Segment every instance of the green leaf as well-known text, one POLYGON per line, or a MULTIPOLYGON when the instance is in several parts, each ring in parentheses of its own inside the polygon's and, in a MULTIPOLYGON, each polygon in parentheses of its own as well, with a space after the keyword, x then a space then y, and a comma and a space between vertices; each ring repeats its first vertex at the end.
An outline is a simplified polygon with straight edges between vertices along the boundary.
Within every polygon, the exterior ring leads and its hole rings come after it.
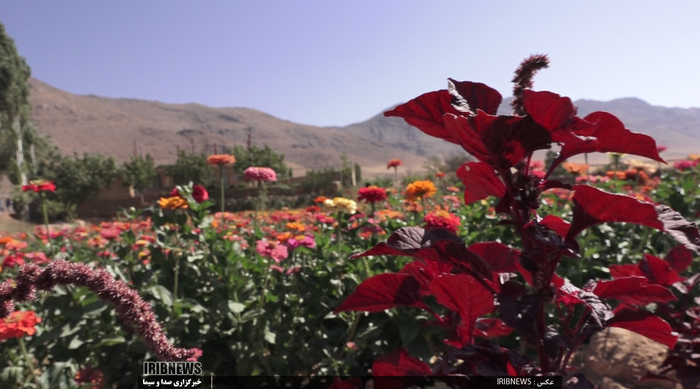
POLYGON ((118 337, 103 339, 96 343, 95 346, 97 348, 104 346, 111 346, 122 343, 126 342, 125 338, 121 336, 118 337))
POLYGON ((78 336, 75 336, 71 341, 68 346, 68 349, 72 350, 76 349, 84 344, 85 343, 81 340, 80 340, 78 336))
POLYGON ((228 306, 230 310, 234 313, 239 313, 244 311, 245 309, 245 305, 241 303, 235 302, 229 300, 228 302, 228 306))
POLYGON ((0 379, 3 381, 13 381, 18 384, 22 376, 23 370, 23 366, 9 366, 4 368, 0 374, 0 379))
POLYGON ((161 285, 155 285, 147 289, 155 298, 161 301, 168 306, 172 306, 173 302, 172 294, 168 289, 161 285))
POLYGON ((264 339, 270 343, 273 344, 275 344, 276 338, 276 334, 268 330, 266 330, 264 335, 264 339))
POLYGON ((59 337, 63 338, 74 334, 81 330, 82 326, 86 323, 85 322, 84 320, 78 323, 75 327, 71 328, 71 324, 67 324, 62 327, 62 331, 59 337))

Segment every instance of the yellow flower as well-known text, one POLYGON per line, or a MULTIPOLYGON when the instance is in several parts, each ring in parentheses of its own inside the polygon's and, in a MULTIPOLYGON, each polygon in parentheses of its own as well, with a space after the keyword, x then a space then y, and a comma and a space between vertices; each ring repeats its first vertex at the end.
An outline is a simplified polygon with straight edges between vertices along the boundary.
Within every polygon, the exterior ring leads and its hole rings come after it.
POLYGON ((170 197, 168 198, 162 198, 157 202, 161 208, 174 210, 177 209, 183 209, 188 208, 188 204, 186 200, 180 197, 170 197))
POLYGON ((344 211, 352 214, 356 213, 357 209, 357 204, 355 201, 345 198, 337 197, 333 199, 326 199, 323 204, 327 207, 332 210, 339 211, 344 211))
POLYGON ((693 161, 700 160, 700 155, 696 154, 690 154, 688 157, 688 159, 693 161))
POLYGON ((410 201, 422 198, 432 197, 437 193, 437 189, 433 182, 428 180, 423 181, 416 181, 408 185, 406 191, 406 196, 410 201))

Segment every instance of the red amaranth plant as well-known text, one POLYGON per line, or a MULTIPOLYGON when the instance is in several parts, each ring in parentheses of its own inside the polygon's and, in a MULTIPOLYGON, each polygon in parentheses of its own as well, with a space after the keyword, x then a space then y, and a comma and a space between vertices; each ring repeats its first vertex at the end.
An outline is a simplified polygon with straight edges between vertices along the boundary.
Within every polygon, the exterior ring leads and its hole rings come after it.
POLYGON ((159 359, 167 361, 184 361, 189 360, 196 361, 202 354, 201 350, 195 348, 191 349, 177 348, 169 344, 168 340, 159 324, 150 304, 141 299, 137 292, 130 288, 123 281, 115 280, 110 273, 102 269, 94 269, 83 263, 73 263, 63 260, 53 260, 45 268, 41 268, 34 264, 26 264, 21 267, 14 280, 8 279, 0 285, 0 318, 6 318, 14 309, 14 301, 25 302, 33 300, 36 296, 36 290, 49 291, 56 286, 63 286, 72 285, 84 287, 97 294, 101 300, 111 303, 114 307, 120 322, 130 331, 134 331, 141 337, 148 347, 159 359))
POLYGON ((381 255, 399 255, 415 258, 397 274, 381 274, 365 280, 334 312, 355 311, 376 312, 399 306, 408 306, 426 310, 436 319, 432 323, 448 330, 448 351, 431 366, 401 350, 377 359, 373 368, 373 375, 458 375, 565 376, 565 387, 581 389, 594 386, 580 374, 570 377, 569 361, 574 351, 593 334, 607 327, 619 327, 642 334, 673 349, 678 338, 667 322, 640 306, 639 301, 664 303, 676 299, 666 285, 652 285, 632 275, 577 287, 555 274, 562 256, 581 258, 577 237, 584 230, 599 223, 622 222, 638 224, 666 232, 688 249, 700 253, 700 233, 699 228, 668 207, 638 200, 630 196, 608 193, 587 185, 569 185, 549 178, 555 168, 572 156, 596 151, 632 154, 662 162, 655 141, 649 136, 629 131, 615 116, 605 112, 594 112, 580 119, 570 99, 550 92, 531 90, 533 74, 550 63, 545 55, 527 58, 516 71, 513 106, 516 113, 510 116, 496 116, 502 97, 497 91, 481 83, 448 80, 448 89, 424 94, 384 114, 399 117, 427 134, 460 145, 478 161, 463 164, 456 172, 465 185, 464 200, 467 205, 491 196, 500 199, 494 210, 508 219, 500 222, 515 228, 522 248, 516 249, 497 242, 476 243, 468 246, 455 234, 445 229, 430 230, 414 227, 400 228, 381 244, 353 258, 381 255), (569 223, 557 216, 538 214, 541 192, 552 188, 573 191, 573 218, 569 223), (562 148, 544 174, 531 172, 531 159, 534 151, 550 149, 555 142, 562 148), (536 358, 532 359, 518 351, 502 348, 489 339, 505 334, 513 329, 536 358), (624 303, 613 309, 607 304, 608 299, 624 303), (548 319, 547 309, 556 309, 559 314, 548 319), (432 296, 437 306, 424 299, 432 296))

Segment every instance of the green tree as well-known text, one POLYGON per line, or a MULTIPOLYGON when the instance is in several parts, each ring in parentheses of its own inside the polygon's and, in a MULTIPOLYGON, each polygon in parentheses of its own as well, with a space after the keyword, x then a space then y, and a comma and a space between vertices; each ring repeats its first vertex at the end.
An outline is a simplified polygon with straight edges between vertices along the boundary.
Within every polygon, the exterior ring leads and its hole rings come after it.
POLYGON ((288 168, 284 161, 284 155, 278 154, 272 149, 268 145, 264 145, 264 147, 260 148, 256 146, 251 146, 250 150, 241 146, 235 146, 233 150, 230 153, 235 156, 236 162, 234 165, 234 170, 239 177, 242 177, 244 170, 251 166, 264 167, 268 167, 274 170, 279 178, 288 176, 288 168))
POLYGON ((131 161, 123 163, 123 164, 120 170, 120 174, 125 184, 132 187, 139 192, 152 186, 157 174, 155 170, 154 161, 150 155, 146 155, 145 159, 137 157, 132 157, 131 161))
POLYGON ((185 185, 191 182, 205 186, 209 184, 213 175, 213 170, 211 166, 207 164, 207 157, 204 153, 199 155, 190 153, 184 150, 179 150, 176 163, 167 167, 166 170, 167 174, 172 177, 175 185, 185 185))
POLYGON ((65 205, 79 205, 96 196, 99 190, 109 187, 118 172, 116 164, 112 157, 107 158, 99 154, 85 154, 81 157, 76 153, 71 157, 62 156, 55 154, 45 160, 40 161, 38 167, 38 176, 49 180, 53 180, 56 186, 56 197, 65 205))
MULTIPOLYGON (((30 128, 30 115, 31 107, 29 101, 29 95, 30 87, 28 82, 31 71, 25 59, 19 55, 13 40, 6 34, 5 27, 0 22, 0 172, 20 173, 16 167, 11 166, 16 164, 17 139, 18 135, 14 127, 14 121, 18 118, 25 152, 28 150, 32 135, 26 132, 36 132, 30 128)), ((14 179, 18 178, 10 176, 14 179)))

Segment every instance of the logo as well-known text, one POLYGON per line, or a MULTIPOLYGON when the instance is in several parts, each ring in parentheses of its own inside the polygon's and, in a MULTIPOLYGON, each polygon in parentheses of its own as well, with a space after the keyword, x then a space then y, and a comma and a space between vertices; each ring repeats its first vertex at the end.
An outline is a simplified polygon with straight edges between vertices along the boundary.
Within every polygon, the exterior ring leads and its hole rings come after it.
POLYGON ((178 375, 182 376, 201 375, 203 371, 201 362, 143 362, 143 376, 152 375, 178 375))

